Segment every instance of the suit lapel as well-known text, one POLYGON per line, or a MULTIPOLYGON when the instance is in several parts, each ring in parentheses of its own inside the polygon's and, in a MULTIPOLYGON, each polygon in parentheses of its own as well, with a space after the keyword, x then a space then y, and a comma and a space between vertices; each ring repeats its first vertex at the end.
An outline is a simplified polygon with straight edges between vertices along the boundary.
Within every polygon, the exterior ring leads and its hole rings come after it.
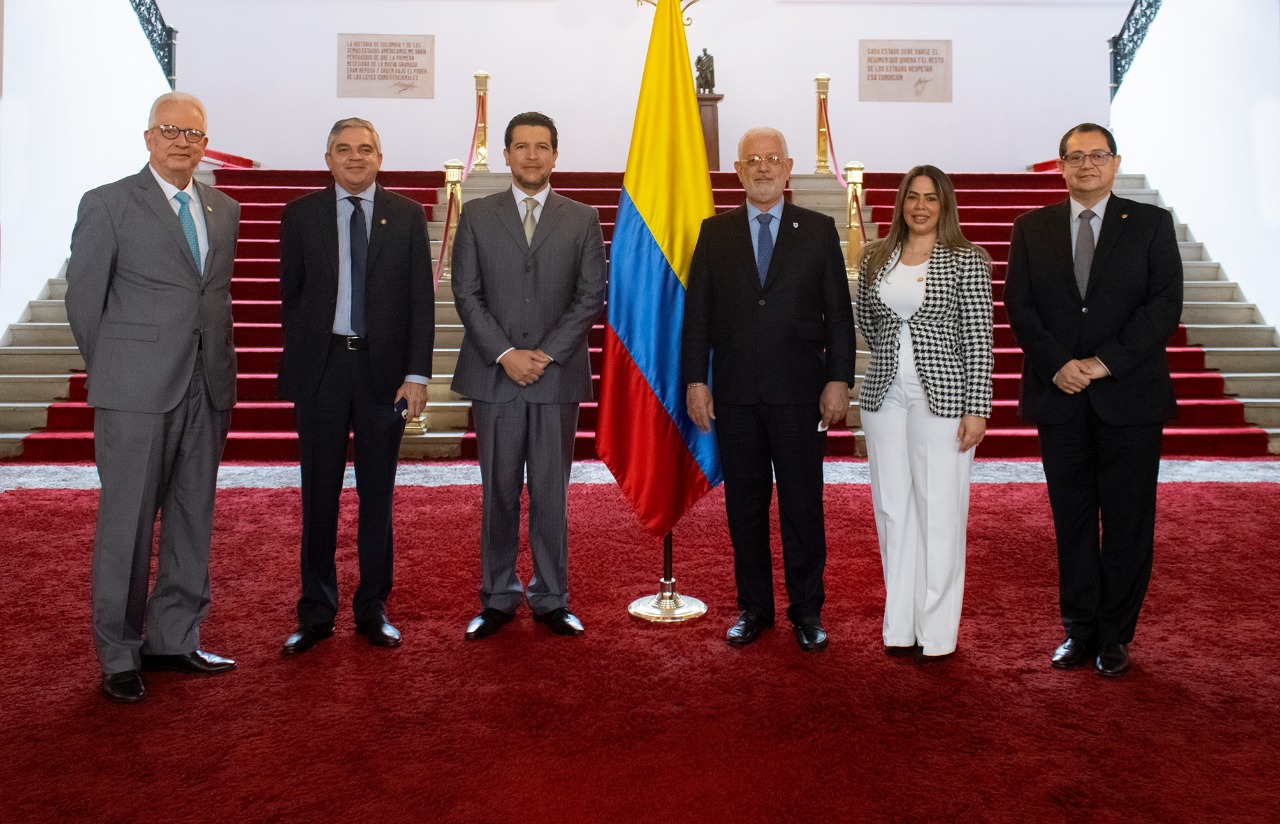
POLYGON ((199 282, 200 273, 176 214, 152 173, 149 167, 145 167, 135 178, 140 190, 138 194, 140 198, 152 211, 164 227, 167 234, 189 264, 189 273, 199 282))
POLYGON ((520 208, 509 188, 495 195, 499 199, 497 205, 497 214, 500 222, 508 232, 512 239, 520 248, 522 252, 528 252, 529 245, 525 239, 520 208))
POLYGON ((1071 216, 1070 199, 1048 206, 1046 227, 1051 254, 1050 259, 1063 262, 1057 275, 1069 282, 1071 293, 1078 296, 1078 290, 1075 280, 1073 262, 1074 254, 1071 241, 1071 216))
POLYGON ((366 289, 374 271, 376 271, 379 251, 385 235, 388 218, 387 213, 387 196, 385 190, 380 184, 376 184, 370 218, 371 226, 367 260, 368 268, 366 275, 366 289))
MULTIPOLYGON (((529 253, 534 253, 553 231, 555 226, 563 217, 564 198, 550 191, 543 207, 541 216, 537 222, 534 234, 529 247, 529 253)), ((523 226, 521 226, 521 235, 523 238, 523 226)))
POLYGON ((338 232, 342 230, 337 225, 337 197, 335 183, 330 183, 323 191, 323 195, 319 204, 320 219, 315 225, 314 231, 319 231, 319 244, 324 252, 324 274, 327 279, 326 288, 336 298, 339 275, 339 245, 338 232))
POLYGON ((1093 260, 1091 265, 1089 282, 1087 291, 1092 292, 1099 279, 1099 275, 1105 271, 1107 259, 1115 247, 1120 235, 1122 235, 1126 226, 1130 201, 1112 195, 1107 204, 1093 260))
POLYGON ((734 244, 739 263, 736 269, 741 272, 756 292, 763 291, 758 275, 758 271, 751 234, 752 227, 747 215, 747 209, 745 203, 729 214, 735 226, 733 234, 736 240, 734 244))
POLYGON ((223 233, 227 230, 229 223, 229 215, 225 214, 225 210, 214 206, 210 194, 212 188, 202 183, 197 182, 196 186, 200 196, 201 206, 204 212, 208 245, 204 270, 206 274, 213 271, 222 245, 215 241, 221 238, 223 233))

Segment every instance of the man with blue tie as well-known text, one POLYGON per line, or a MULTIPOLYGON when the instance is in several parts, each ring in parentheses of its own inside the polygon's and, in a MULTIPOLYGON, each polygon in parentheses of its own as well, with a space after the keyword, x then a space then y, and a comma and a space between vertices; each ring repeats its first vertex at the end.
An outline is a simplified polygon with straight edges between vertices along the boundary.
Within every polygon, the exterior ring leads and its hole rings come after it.
POLYGON ((66 310, 87 371, 88 403, 95 408, 95 454, 101 485, 92 561, 93 627, 103 695, 122 704, 141 701, 147 692, 140 671, 167 670, 212 676, 233 669, 236 661, 199 650, 199 629, 210 608, 209 561, 217 471, 237 394, 230 292, 240 206, 232 199, 192 178, 207 145, 205 109, 195 96, 172 91, 153 103, 144 137, 150 162, 137 174, 86 193, 80 203, 67 272, 66 310), (161 524, 155 584, 148 593, 154 523, 159 512, 161 524))
POLYGON ((827 427, 846 417, 854 374, 855 339, 849 285, 833 219, 788 203, 782 198, 793 164, 780 131, 753 127, 740 140, 735 168, 747 195, 743 207, 704 220, 691 262, 682 332, 681 370, 689 416, 704 433, 714 425, 723 469, 727 518, 733 547, 740 617, 725 636, 730 647, 752 644, 775 621, 769 512, 776 475, 789 617, 800 649, 815 652, 828 646, 821 617, 826 549, 823 515, 823 462, 827 427))
POLYGON ((336 183, 286 205, 281 224, 280 269, 284 347, 277 381, 280 397, 294 402, 299 441, 302 498, 301 595, 297 605, 297 627, 284 644, 283 654, 301 654, 332 635, 339 601, 335 560, 340 495, 343 487, 349 438, 354 434, 354 459, 358 505, 357 545, 361 580, 353 596, 354 629, 375 647, 398 647, 401 633, 387 620, 385 606, 392 587, 392 501, 401 439, 407 418, 418 417, 426 403, 434 340, 434 287, 424 207, 375 183, 382 160, 379 136, 371 123, 355 117, 338 121, 330 131, 325 159, 336 183))

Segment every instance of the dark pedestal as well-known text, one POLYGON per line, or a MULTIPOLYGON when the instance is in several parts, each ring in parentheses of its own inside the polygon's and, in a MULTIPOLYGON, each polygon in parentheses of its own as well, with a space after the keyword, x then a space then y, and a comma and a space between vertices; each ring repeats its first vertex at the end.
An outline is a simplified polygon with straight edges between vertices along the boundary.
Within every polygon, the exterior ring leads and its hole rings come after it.
POLYGON ((720 171, 719 137, 718 128, 718 103, 723 99, 724 95, 699 93, 698 97, 701 123, 709 167, 710 171, 720 171))

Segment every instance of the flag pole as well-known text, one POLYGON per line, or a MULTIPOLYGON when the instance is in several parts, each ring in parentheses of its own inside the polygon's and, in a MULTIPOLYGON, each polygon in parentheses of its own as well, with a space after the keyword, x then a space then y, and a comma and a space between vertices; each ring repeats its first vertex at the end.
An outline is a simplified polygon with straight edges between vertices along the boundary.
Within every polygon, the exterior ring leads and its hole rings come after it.
POLYGON ((673 574, 673 537, 670 531, 663 538, 664 552, 663 575, 660 581, 659 592, 655 595, 637 599, 630 604, 628 611, 632 616, 653 622, 672 623, 695 619, 705 614, 707 610, 705 603, 692 597, 682 597, 676 592, 673 574))

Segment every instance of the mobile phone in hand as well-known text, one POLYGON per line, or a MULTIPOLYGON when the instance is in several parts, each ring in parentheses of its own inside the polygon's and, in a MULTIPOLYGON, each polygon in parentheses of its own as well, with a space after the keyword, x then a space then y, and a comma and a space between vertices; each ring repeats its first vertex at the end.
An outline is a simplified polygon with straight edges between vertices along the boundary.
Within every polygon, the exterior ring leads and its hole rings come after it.
POLYGON ((395 410, 400 413, 402 419, 407 421, 408 415, 408 402, 407 398, 400 398, 394 406, 395 410))

